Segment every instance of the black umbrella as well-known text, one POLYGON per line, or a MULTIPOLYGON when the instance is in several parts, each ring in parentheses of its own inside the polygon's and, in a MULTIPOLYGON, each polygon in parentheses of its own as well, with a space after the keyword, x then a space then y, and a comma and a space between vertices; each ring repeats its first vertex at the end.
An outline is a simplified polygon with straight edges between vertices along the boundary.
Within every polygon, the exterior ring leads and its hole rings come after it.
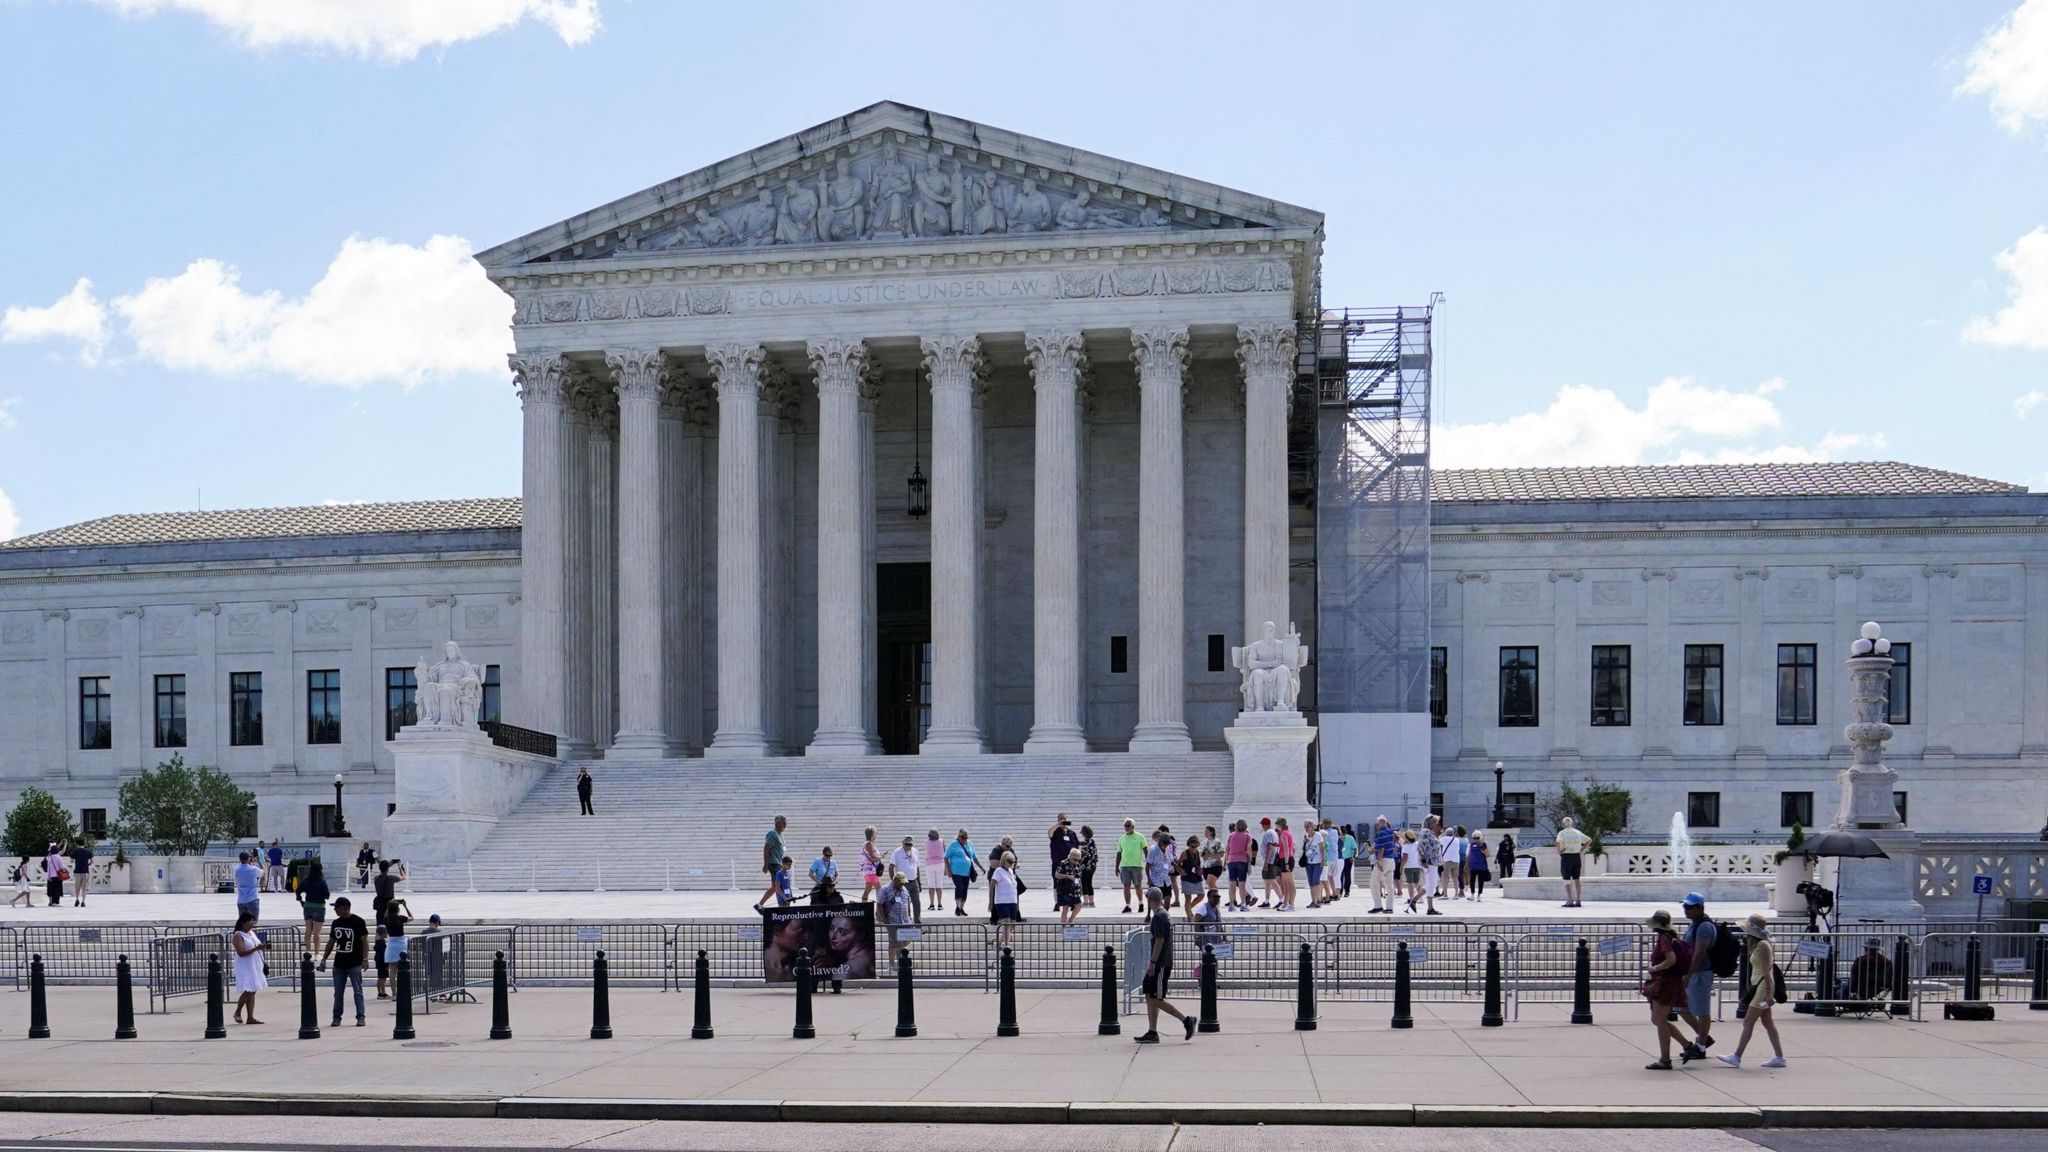
MULTIPOLYGON (((1848 829, 1837 828, 1805 841, 1800 852, 1810 857, 1864 858, 1890 858, 1881 846, 1871 837, 1848 829)), ((1836 900, 1837 916, 1840 908, 1846 873, 1838 870, 1836 900)))

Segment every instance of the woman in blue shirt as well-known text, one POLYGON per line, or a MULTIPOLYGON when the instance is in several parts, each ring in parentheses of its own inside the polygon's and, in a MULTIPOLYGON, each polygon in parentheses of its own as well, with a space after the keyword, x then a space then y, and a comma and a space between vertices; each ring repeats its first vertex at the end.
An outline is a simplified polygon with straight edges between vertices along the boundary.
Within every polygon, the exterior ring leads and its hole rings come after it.
POLYGON ((1341 828, 1340 853, 1342 861, 1341 886, 1341 895, 1349 897, 1352 887, 1354 859, 1356 855, 1358 844, 1351 825, 1347 824, 1341 828))
POLYGON ((969 838, 967 830, 963 828, 958 832, 954 841, 946 849, 945 858, 948 872, 953 884, 955 900, 955 916, 966 916, 965 903, 968 887, 978 870, 978 858, 969 838))
POLYGON ((820 890, 828 886, 835 888, 839 868, 833 858, 833 851, 828 845, 821 849, 821 856, 813 862, 809 869, 809 875, 813 885, 812 895, 814 902, 820 890))

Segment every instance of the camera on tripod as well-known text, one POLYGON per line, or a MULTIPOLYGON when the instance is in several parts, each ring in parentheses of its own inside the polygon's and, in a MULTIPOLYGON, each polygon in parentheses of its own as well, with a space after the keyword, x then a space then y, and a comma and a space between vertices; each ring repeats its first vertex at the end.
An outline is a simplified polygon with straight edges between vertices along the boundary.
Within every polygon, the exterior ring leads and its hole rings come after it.
POLYGON ((1809 921, 1809 929, 1814 928, 1832 910, 1836 897, 1832 890, 1814 881, 1802 881, 1796 886, 1795 892, 1805 898, 1809 921))

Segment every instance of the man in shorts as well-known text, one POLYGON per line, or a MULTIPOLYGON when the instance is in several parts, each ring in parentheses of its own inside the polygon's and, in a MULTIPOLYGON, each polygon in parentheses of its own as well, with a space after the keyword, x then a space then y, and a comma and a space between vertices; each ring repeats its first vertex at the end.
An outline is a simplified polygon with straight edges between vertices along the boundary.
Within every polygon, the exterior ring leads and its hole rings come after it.
POLYGON ((1259 857, 1262 886, 1260 909, 1271 907, 1273 903, 1273 893, 1278 886, 1279 866, 1278 846, 1279 837, 1270 817, 1262 817, 1260 822, 1262 830, 1259 836, 1259 857))
POLYGON ((1241 819, 1232 824, 1226 843, 1226 864, 1229 886, 1229 899, 1226 906, 1231 912, 1249 909, 1248 875, 1254 848, 1254 838, 1249 834, 1247 822, 1241 819))
POLYGON ((1704 1058, 1714 1041, 1710 1033, 1713 1011, 1713 987, 1715 976, 1710 955, 1718 934, 1718 927, 1707 914, 1704 896, 1698 892, 1690 892, 1683 899, 1683 910, 1689 924, 1683 938, 1691 949, 1691 961, 1686 980, 1686 1002, 1680 1012, 1681 1018, 1695 1033, 1695 1040, 1684 1047, 1681 1056, 1681 1064, 1704 1058))
POLYGON ((1582 854, 1590 843, 1591 838, 1575 827, 1573 817, 1565 816, 1555 841, 1559 852, 1560 875, 1564 883, 1566 897, 1563 907, 1581 907, 1582 891, 1581 883, 1582 869, 1582 854))
POLYGON ((1140 1044, 1156 1044, 1161 1041, 1157 1031, 1158 1017, 1162 1011, 1182 1022, 1187 1040, 1192 1040, 1199 1022, 1195 1016, 1186 1014, 1166 1000, 1173 961, 1172 946, 1173 925, 1166 908, 1166 896, 1162 888, 1147 888, 1146 896, 1149 919, 1149 961, 1143 977, 1142 989, 1146 999, 1148 1030, 1134 1039, 1140 1044))
POLYGON ((776 873, 786 852, 784 837, 788 824, 786 817, 778 814, 774 819, 772 828, 764 838, 762 871, 767 879, 767 887, 756 903, 757 912, 777 897, 776 873))
POLYGON ((1397 878, 1401 863, 1401 851, 1398 839, 1387 816, 1383 814, 1375 818, 1371 836, 1370 853, 1368 860, 1371 871, 1370 881, 1374 905, 1369 911, 1373 913, 1393 914, 1397 894, 1402 890, 1397 878))
POLYGON ((1123 823, 1123 832, 1118 842, 1117 867, 1125 898, 1124 914, 1130 914, 1136 895, 1144 890, 1144 870, 1147 845, 1146 839, 1135 831, 1134 819, 1127 818, 1123 823))

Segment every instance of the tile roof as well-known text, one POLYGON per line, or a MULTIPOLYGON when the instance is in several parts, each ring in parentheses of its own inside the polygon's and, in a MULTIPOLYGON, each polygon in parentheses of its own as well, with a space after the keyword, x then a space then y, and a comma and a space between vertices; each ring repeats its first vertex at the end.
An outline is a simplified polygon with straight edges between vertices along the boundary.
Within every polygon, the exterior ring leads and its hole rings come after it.
POLYGON ((1445 469, 1432 472, 1432 499, 1443 502, 1751 498, 1938 496, 2026 493, 2026 487, 1899 462, 1691 465, 1477 469, 1445 469))
POLYGON ((519 528, 521 502, 517 497, 409 502, 340 504, 317 506, 113 515, 1 542, 0 549, 67 548, 189 542, 519 528))

